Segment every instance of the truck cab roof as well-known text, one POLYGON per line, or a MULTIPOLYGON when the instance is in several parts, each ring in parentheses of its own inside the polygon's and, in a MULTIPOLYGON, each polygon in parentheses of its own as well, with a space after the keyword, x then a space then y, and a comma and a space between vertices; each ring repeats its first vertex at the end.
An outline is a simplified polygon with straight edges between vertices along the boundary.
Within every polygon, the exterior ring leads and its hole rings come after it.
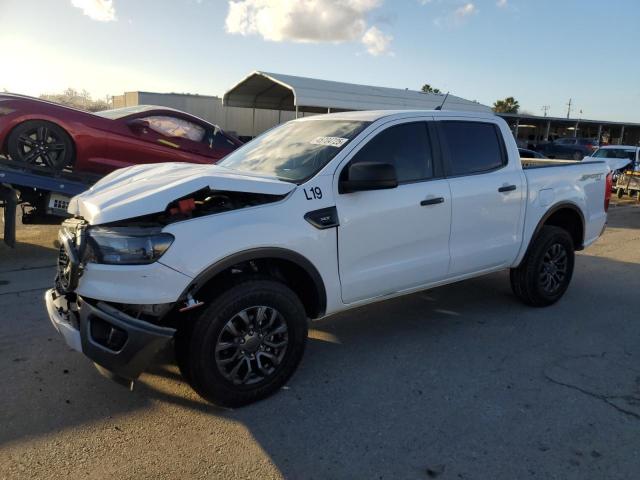
POLYGON ((305 117, 298 119, 298 121, 321 120, 347 120, 373 122, 384 118, 391 119, 397 118, 398 119, 410 116, 450 117, 483 118, 494 120, 499 117, 492 113, 439 110, 417 110, 408 109, 404 110, 385 110, 363 111, 354 111, 325 114, 318 116, 305 117))

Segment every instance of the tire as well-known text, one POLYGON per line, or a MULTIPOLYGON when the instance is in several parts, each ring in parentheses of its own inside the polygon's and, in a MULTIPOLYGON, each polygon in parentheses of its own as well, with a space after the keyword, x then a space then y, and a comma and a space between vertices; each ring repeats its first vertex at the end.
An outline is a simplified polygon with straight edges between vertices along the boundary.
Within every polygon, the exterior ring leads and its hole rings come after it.
POLYGON ((514 293, 525 304, 536 307, 542 307, 551 305, 558 301, 565 293, 571 281, 575 260, 574 245, 571 237, 566 230, 553 226, 544 226, 532 242, 526 255, 519 267, 510 270, 511 287, 514 293))
POLYGON ((623 197, 624 195, 624 189, 622 188, 618 188, 616 194, 619 199, 623 197))
POLYGON ((56 171, 60 171, 73 164, 75 155, 73 142, 64 129, 54 123, 41 120, 33 120, 21 123, 12 130, 7 141, 7 151, 12 160, 32 165, 43 167, 56 171))
POLYGON ((270 279, 256 279, 249 277, 246 281, 239 283, 220 295, 195 319, 183 367, 188 370, 186 378, 197 393, 210 402, 223 407, 238 407, 266 398, 280 389, 288 380, 297 368, 305 349, 308 328, 305 310, 296 294, 284 284, 270 279))

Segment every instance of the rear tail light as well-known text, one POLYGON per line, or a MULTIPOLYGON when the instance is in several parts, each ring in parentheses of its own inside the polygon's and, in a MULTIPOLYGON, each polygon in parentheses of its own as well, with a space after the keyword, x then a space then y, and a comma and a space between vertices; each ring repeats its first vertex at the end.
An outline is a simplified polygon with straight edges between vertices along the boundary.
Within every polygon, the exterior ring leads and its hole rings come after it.
POLYGON ((605 186, 604 208, 605 212, 607 212, 609 207, 613 184, 613 172, 609 172, 606 177, 605 186))

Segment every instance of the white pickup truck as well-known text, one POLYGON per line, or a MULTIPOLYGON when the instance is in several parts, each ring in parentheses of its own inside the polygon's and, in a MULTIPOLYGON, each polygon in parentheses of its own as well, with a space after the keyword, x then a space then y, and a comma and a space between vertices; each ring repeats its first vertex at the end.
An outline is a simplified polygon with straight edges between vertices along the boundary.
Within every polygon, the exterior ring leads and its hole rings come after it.
POLYGON ((532 307, 552 305, 566 292, 574 269, 574 252, 593 244, 605 228, 610 192, 610 169, 600 161, 580 162, 529 161, 523 169, 515 141, 505 121, 493 115, 442 111, 380 111, 341 113, 296 120, 270 130, 212 166, 177 163, 135 166, 114 172, 71 201, 68 211, 75 216, 60 229, 59 269, 54 288, 45 293, 50 320, 70 345, 110 373, 133 382, 160 349, 173 342, 180 371, 200 395, 219 405, 238 406, 260 399, 282 387, 299 364, 305 347, 308 319, 316 319, 355 307, 509 268, 513 292, 532 307))

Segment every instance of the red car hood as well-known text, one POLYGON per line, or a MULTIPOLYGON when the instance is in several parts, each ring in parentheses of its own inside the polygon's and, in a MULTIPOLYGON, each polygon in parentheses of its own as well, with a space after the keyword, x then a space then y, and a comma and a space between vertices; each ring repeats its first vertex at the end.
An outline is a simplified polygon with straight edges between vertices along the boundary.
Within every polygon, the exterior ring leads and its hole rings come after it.
POLYGON ((111 173, 96 183, 93 187, 72 199, 67 211, 76 216, 80 216, 93 225, 103 224, 163 211, 173 201, 206 187, 217 190, 280 195, 284 195, 296 188, 295 184, 271 178, 242 173, 215 165, 202 165, 183 163, 163 163, 132 166, 111 173))

